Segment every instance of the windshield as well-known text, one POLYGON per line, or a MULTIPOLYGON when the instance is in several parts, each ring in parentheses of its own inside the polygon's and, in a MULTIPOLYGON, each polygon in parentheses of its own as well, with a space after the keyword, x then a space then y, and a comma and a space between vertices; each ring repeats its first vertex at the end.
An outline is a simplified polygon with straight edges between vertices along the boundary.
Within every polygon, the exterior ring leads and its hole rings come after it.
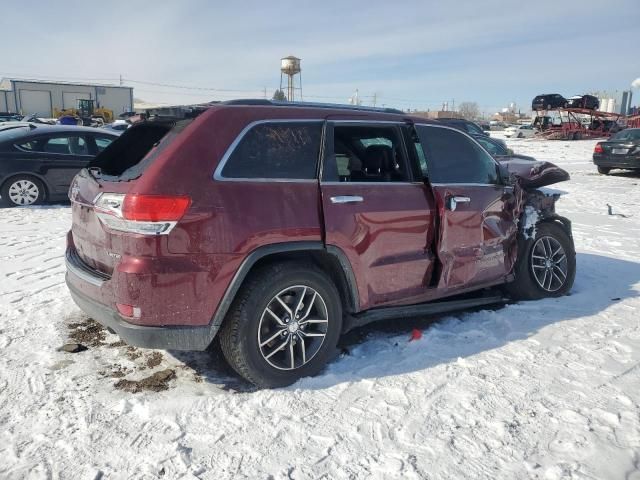
POLYGON ((630 140, 634 141, 636 140, 640 140, 640 128, 636 129, 629 129, 623 130, 619 132, 612 136, 610 140, 615 141, 623 141, 630 140))

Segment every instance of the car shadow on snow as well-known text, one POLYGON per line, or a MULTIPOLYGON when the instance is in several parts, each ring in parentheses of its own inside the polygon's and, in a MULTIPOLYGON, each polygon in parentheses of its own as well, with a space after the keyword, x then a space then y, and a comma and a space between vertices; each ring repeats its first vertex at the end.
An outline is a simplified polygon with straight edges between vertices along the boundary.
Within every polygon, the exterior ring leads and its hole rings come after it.
POLYGON ((17 206, 19 207, 13 206, 5 205, 0 202, 0 209, 14 209, 18 210, 20 209, 25 210, 23 209, 30 210, 49 210, 67 208, 71 205, 69 201, 60 201, 62 202, 50 203, 46 203, 38 205, 24 206, 17 206))
MULTIPOLYGON (((511 342, 528 338, 548 325, 596 315, 612 305, 625 299, 640 296, 640 287, 635 288, 640 280, 640 264, 634 262, 588 253, 578 253, 576 281, 570 295, 559 298, 515 303, 492 309, 468 310, 447 315, 408 319, 402 318, 374 323, 357 329, 343 336, 339 346, 339 354, 318 377, 301 379, 289 389, 324 389, 340 383, 416 372, 504 346, 511 342), (414 342, 409 341, 413 328, 422 331, 422 338, 414 342)), ((234 391, 254 391, 252 387, 238 377, 225 363, 219 349, 214 346, 208 352, 171 352, 175 358, 185 362, 207 381, 234 391)))

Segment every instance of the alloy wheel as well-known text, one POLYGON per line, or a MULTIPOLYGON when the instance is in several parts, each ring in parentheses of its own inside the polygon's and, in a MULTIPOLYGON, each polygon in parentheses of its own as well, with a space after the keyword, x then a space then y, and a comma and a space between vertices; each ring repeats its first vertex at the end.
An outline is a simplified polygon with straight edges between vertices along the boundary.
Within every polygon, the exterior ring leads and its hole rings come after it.
POLYGON ((258 331, 258 343, 261 355, 271 366, 281 370, 291 370, 299 368, 306 364, 318 353, 328 332, 329 322, 327 306, 324 300, 317 290, 305 285, 296 285, 282 290, 269 301, 261 316, 258 331))
POLYGON ((548 236, 544 236, 537 239, 531 251, 531 264, 533 275, 539 287, 548 292, 554 292, 559 290, 564 284, 568 275, 568 266, 567 257, 563 247, 554 237, 548 236))
POLYGON ((34 204, 38 200, 40 193, 38 186, 30 180, 26 179, 20 179, 11 184, 8 190, 8 196, 12 203, 25 206, 34 204))

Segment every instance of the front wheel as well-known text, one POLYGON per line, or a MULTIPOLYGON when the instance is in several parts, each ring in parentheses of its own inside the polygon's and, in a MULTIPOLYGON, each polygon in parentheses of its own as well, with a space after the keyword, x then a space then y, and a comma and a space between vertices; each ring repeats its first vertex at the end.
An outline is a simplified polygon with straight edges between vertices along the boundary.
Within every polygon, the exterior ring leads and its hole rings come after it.
POLYGON ((334 354, 342 328, 342 311, 339 293, 331 280, 322 271, 311 265, 294 263, 282 263, 265 267, 253 274, 243 287, 230 309, 220 332, 220 344, 226 360, 236 372, 255 385, 269 388, 289 385, 301 378, 314 375, 321 371, 334 354))
POLYGON ((537 225, 534 238, 527 239, 521 238, 518 243, 519 253, 514 271, 516 280, 506 286, 509 293, 515 299, 531 300, 549 297, 558 297, 567 294, 573 285, 576 271, 575 248, 572 240, 563 227, 556 223, 545 222, 537 225))
POLYGON ((610 173, 611 169, 612 168, 599 166, 598 165, 597 170, 599 174, 607 175, 610 173))

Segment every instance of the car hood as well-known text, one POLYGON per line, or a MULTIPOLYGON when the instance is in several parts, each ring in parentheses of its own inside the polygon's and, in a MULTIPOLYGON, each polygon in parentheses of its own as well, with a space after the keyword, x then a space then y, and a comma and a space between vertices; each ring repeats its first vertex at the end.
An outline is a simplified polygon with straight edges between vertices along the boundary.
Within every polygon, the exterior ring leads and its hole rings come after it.
POLYGON ((563 169, 549 162, 536 160, 531 157, 512 155, 514 156, 502 157, 498 159, 501 164, 506 167, 510 175, 518 184, 524 188, 536 188, 565 181, 570 179, 569 173, 563 169))

